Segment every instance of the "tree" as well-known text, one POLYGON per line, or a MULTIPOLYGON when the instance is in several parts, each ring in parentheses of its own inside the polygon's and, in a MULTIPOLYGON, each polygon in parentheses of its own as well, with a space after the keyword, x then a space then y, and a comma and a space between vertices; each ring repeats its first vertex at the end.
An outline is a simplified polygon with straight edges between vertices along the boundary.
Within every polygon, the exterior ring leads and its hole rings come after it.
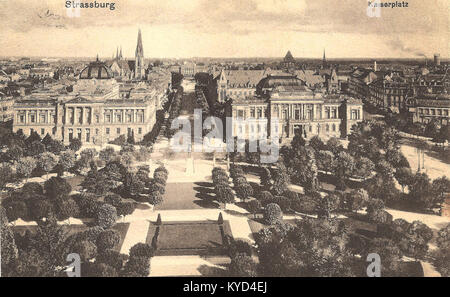
POLYGON ((52 215, 54 210, 53 205, 54 204, 47 200, 35 199, 33 199, 31 202, 30 213, 33 219, 36 220, 40 220, 43 218, 47 218, 52 215))
POLYGON ((160 204, 165 200, 159 191, 154 191, 150 193, 149 198, 149 203, 155 206, 159 205, 160 204))
POLYGON ((433 254, 434 259, 433 263, 436 269, 440 272, 441 276, 446 277, 450 277, 450 223, 448 225, 439 230, 436 240, 437 246, 437 250, 433 254))
POLYGON ((281 221, 282 221, 282 217, 283 215, 281 209, 279 205, 275 203, 271 203, 267 205, 266 206, 264 210, 264 219, 267 224, 272 225, 273 225, 281 221))
POLYGON ((400 167, 402 168, 397 168, 394 175, 399 184, 402 186, 402 190, 404 193, 404 188, 409 184, 411 180, 413 175, 411 169, 406 167, 400 167))
POLYGON ((336 137, 332 137, 327 141, 326 148, 327 146, 327 150, 331 151, 335 156, 339 156, 338 155, 343 149, 341 142, 336 137))
POLYGON ((17 145, 11 145, 13 146, 9 147, 6 153, 6 158, 9 160, 16 161, 16 162, 20 160, 23 156, 24 155, 23 148, 17 145))
POLYGON ((389 239, 383 238, 373 238, 369 243, 366 250, 360 260, 366 261, 368 254, 372 253, 376 253, 380 256, 381 260, 381 276, 386 277, 399 276, 398 273, 403 254, 398 247, 396 243, 389 239))
POLYGON ((76 159, 75 154, 75 152, 71 150, 62 151, 59 157, 59 163, 64 171, 66 171, 75 166, 76 159))
POLYGON ((390 179, 393 177, 394 169, 387 161, 381 160, 381 161, 377 163, 376 168, 377 173, 384 179, 390 179))
POLYGON ((262 206, 260 201, 255 199, 248 202, 248 206, 249 210, 254 216, 256 219, 256 214, 261 210, 262 206))
POLYGON ((47 180, 44 184, 44 188, 47 196, 51 199, 57 199, 59 198, 68 196, 72 190, 71 185, 64 179, 60 177, 51 177, 51 178, 47 180))
POLYGON ((257 275, 257 264, 253 261, 252 257, 245 254, 237 254, 236 256, 231 259, 231 262, 229 268, 230 275, 233 277, 256 277, 257 275))
POLYGON ((357 189, 359 190, 353 190, 350 192, 345 194, 345 203, 347 208, 351 211, 355 211, 355 212, 367 206, 369 200, 369 196, 366 190, 362 189, 357 189))
POLYGON ((36 157, 37 156, 45 152, 45 146, 39 141, 35 141, 29 145, 26 151, 26 153, 30 156, 36 157))
POLYGON ((337 211, 341 206, 341 197, 338 195, 333 193, 329 193, 331 194, 328 194, 320 200, 319 205, 318 203, 319 216, 323 216, 327 218, 331 218, 331 214, 337 211))
POLYGON ((426 173, 416 173, 412 178, 409 185, 409 197, 413 202, 422 207, 426 208, 430 208, 434 205, 435 199, 429 177, 426 173))
POLYGON ((249 196, 253 195, 253 189, 251 185, 247 183, 243 183, 241 184, 237 184, 239 185, 235 188, 237 196, 245 201, 249 196))
POLYGON ((147 257, 130 257, 128 261, 126 263, 122 272, 121 271, 121 276, 145 277, 149 276, 150 270, 150 259, 147 257))
POLYGON ((72 246, 72 252, 80 255, 80 258, 82 262, 86 262, 90 260, 95 258, 97 254, 97 248, 95 244, 89 241, 85 240, 77 242, 72 246))
POLYGON ((124 216, 132 214, 136 208, 136 205, 132 202, 123 202, 116 206, 115 206, 117 210, 117 215, 120 216, 124 216))
POLYGON ((263 206, 264 206, 274 201, 274 198, 272 194, 268 191, 262 191, 257 197, 263 206))
POLYGON ((70 141, 69 148, 69 149, 75 152, 76 152, 82 147, 82 143, 80 139, 76 138, 74 138, 70 141))
POLYGON ((96 243, 99 252, 105 251, 105 250, 109 249, 113 249, 119 245, 120 241, 120 236, 118 232, 118 231, 110 229, 111 230, 106 230, 100 233, 97 238, 96 243))
POLYGON ((317 163, 318 169, 319 169, 326 172, 333 172, 335 167, 335 163, 334 154, 330 151, 326 151, 322 150, 318 152, 317 153, 317 163))
POLYGON ((215 186, 215 192, 217 201, 224 204, 224 208, 226 208, 226 204, 229 203, 234 203, 235 199, 234 193, 233 192, 231 188, 227 185, 220 185, 220 184, 215 186))
POLYGON ((109 146, 99 152, 99 159, 105 162, 106 163, 110 162, 114 157, 115 155, 115 151, 113 147, 109 146))
POLYGON ((288 188, 290 181, 286 168, 283 164, 279 163, 275 172, 273 180, 272 190, 275 195, 280 195, 284 193, 288 188))
POLYGON ((1 163, 0 166, 0 188, 1 188, 5 187, 7 183, 11 182, 13 177, 13 172, 10 165, 5 163, 1 163))
POLYGON ((434 204, 439 206, 442 210, 442 206, 445 200, 446 194, 450 192, 450 181, 446 176, 442 176, 442 177, 436 179, 432 182, 432 186, 433 192, 435 195, 434 204))
POLYGON ((106 195, 104 199, 104 202, 109 204, 115 207, 119 206, 120 205, 122 201, 122 197, 119 195, 115 193, 111 193, 107 195, 106 195))
POLYGON ((265 167, 262 167, 261 173, 260 176, 260 183, 264 190, 269 191, 271 190, 272 183, 271 178, 271 174, 269 168, 265 167))
POLYGON ((151 258, 153 255, 153 249, 149 244, 143 243, 138 243, 136 244, 130 248, 129 255, 130 253, 130 257, 142 257, 151 258))
POLYGON ((70 219, 72 217, 76 217, 79 215, 80 211, 78 206, 76 202, 72 199, 67 199, 69 200, 58 202, 58 218, 62 220, 70 219))
POLYGON ((4 201, 4 207, 6 214, 6 216, 9 221, 14 221, 20 218, 24 219, 27 218, 28 214, 28 208, 25 202, 17 199, 9 199, 11 200, 4 201))
POLYGON ((31 157, 23 157, 25 158, 21 158, 16 164, 16 170, 19 175, 25 177, 27 182, 32 172, 36 167, 37 164, 35 159, 31 157))
POLYGON ((14 263, 18 258, 18 249, 15 242, 14 234, 10 227, 4 221, 4 210, 1 210, 2 222, 0 226, 1 246, 1 269, 4 276, 8 270, 9 266, 10 268, 10 264, 14 263))
POLYGON ((338 153, 336 163, 336 170, 335 168, 336 176, 340 179, 345 180, 353 174, 355 168, 355 164, 354 159, 351 155, 347 153, 342 151, 343 152, 338 153))
POLYGON ((47 180, 48 178, 48 174, 58 163, 58 157, 52 153, 50 152, 43 152, 39 157, 38 159, 38 163, 39 167, 43 169, 46 172, 47 176, 47 180))
POLYGON ((374 163, 368 158, 364 157, 360 157, 355 160, 356 162, 354 170, 354 175, 355 175, 364 179, 369 178, 372 174, 373 170, 374 172, 375 167, 374 163))
POLYGON ((117 271, 121 271, 124 265, 128 258, 128 256, 120 253, 114 250, 108 249, 103 251, 102 251, 97 255, 96 259, 96 263, 103 263, 108 265, 112 267, 117 271))
POLYGON ((321 140, 319 136, 315 135, 309 141, 309 146, 311 147, 317 152, 324 150, 326 146, 324 142, 321 140))
POLYGON ((101 227, 105 229, 107 229, 111 227, 116 223, 117 219, 117 213, 116 208, 110 205, 106 204, 104 204, 98 208, 96 215, 96 224, 101 227))

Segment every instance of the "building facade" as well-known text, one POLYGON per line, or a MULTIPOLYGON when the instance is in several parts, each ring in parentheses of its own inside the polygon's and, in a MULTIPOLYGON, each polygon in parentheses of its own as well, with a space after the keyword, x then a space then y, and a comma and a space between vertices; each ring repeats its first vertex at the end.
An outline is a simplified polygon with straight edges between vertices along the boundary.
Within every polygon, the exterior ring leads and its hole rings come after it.
POLYGON ((440 125, 446 125, 450 124, 450 95, 434 95, 430 94, 428 95, 422 95, 408 100, 409 106, 409 111, 411 115, 413 122, 417 122, 421 123, 426 124, 432 121, 436 121, 440 125))
POLYGON ((233 135, 249 139, 263 135, 277 134, 283 142, 291 140, 297 133, 301 133, 303 137, 308 139, 316 135, 325 139, 332 137, 346 137, 349 133, 352 126, 363 119, 362 102, 342 95, 324 95, 320 93, 315 93, 308 89, 303 81, 292 75, 274 76, 269 75, 259 82, 256 89, 256 95, 238 98, 231 101, 227 114, 233 118, 233 135))
POLYGON ((13 127, 14 131, 22 130, 24 134, 28 135, 35 131, 43 137, 47 134, 67 144, 74 138, 78 138, 84 143, 100 145, 113 140, 121 135, 134 135, 136 141, 141 140, 145 134, 151 131, 156 120, 157 99, 147 96, 140 96, 124 99, 119 96, 119 85, 106 64, 97 60, 89 64, 80 74, 79 79, 73 88, 73 92, 66 94, 45 95, 33 94, 16 101, 14 105, 14 120, 13 127))

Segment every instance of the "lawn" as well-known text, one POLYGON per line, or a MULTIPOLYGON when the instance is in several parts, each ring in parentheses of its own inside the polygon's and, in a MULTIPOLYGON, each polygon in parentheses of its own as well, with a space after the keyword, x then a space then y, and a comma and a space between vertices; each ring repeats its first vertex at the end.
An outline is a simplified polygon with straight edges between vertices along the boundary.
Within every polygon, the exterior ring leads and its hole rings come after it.
MULTIPOLYGON (((158 238, 158 255, 218 255, 225 254, 223 247, 222 237, 220 228, 217 222, 207 222, 203 221, 195 222, 189 221, 191 222, 167 222, 161 225, 158 238)), ((231 235, 231 230, 228 222, 226 220, 223 225, 223 230, 225 235, 231 235)), ((155 231, 149 230, 149 233, 147 237, 147 243, 150 245, 155 231)))
MULTIPOLYGON (((111 228, 119 232, 120 236, 120 241, 118 246, 116 246, 115 250, 120 251, 122 245, 127 232, 129 227, 129 223, 117 223, 116 225, 111 228)), ((82 232, 88 229, 88 226, 84 225, 62 225, 63 229, 67 232, 67 236, 81 232, 82 232)), ((12 229, 15 233, 19 233, 23 235, 28 229, 31 233, 35 233, 37 229, 37 225, 31 225, 29 226, 13 226, 12 229)))
POLYGON ((164 199, 163 203, 157 206, 155 209, 160 210, 189 209, 215 208, 219 207, 217 203, 212 202, 212 198, 207 192, 208 188, 197 186, 196 184, 188 182, 189 183, 168 183, 166 186, 166 191, 164 195, 163 194, 164 199))

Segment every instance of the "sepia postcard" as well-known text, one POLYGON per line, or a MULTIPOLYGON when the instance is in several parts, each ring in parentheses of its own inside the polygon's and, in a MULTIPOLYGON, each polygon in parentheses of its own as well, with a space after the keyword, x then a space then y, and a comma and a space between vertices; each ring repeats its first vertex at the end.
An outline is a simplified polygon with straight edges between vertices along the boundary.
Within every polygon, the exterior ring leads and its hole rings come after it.
POLYGON ((162 286, 166 277, 175 277, 167 287, 177 296, 273 294, 279 280, 296 287, 285 277, 450 277, 450 3, 446 0, 219 0, 0 0, 0 167, 1 277, 148 277, 154 287, 162 286))

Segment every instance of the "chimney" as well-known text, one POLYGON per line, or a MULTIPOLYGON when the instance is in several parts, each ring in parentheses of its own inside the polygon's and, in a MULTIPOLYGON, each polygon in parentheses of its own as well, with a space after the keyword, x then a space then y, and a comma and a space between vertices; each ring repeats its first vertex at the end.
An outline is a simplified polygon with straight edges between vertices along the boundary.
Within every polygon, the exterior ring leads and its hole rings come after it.
POLYGON ((435 66, 440 66, 441 62, 440 61, 440 55, 441 54, 437 53, 435 54, 434 55, 434 62, 435 66))
POLYGON ((374 67, 373 68, 376 73, 377 70, 377 63, 378 62, 374 61, 374 67))

